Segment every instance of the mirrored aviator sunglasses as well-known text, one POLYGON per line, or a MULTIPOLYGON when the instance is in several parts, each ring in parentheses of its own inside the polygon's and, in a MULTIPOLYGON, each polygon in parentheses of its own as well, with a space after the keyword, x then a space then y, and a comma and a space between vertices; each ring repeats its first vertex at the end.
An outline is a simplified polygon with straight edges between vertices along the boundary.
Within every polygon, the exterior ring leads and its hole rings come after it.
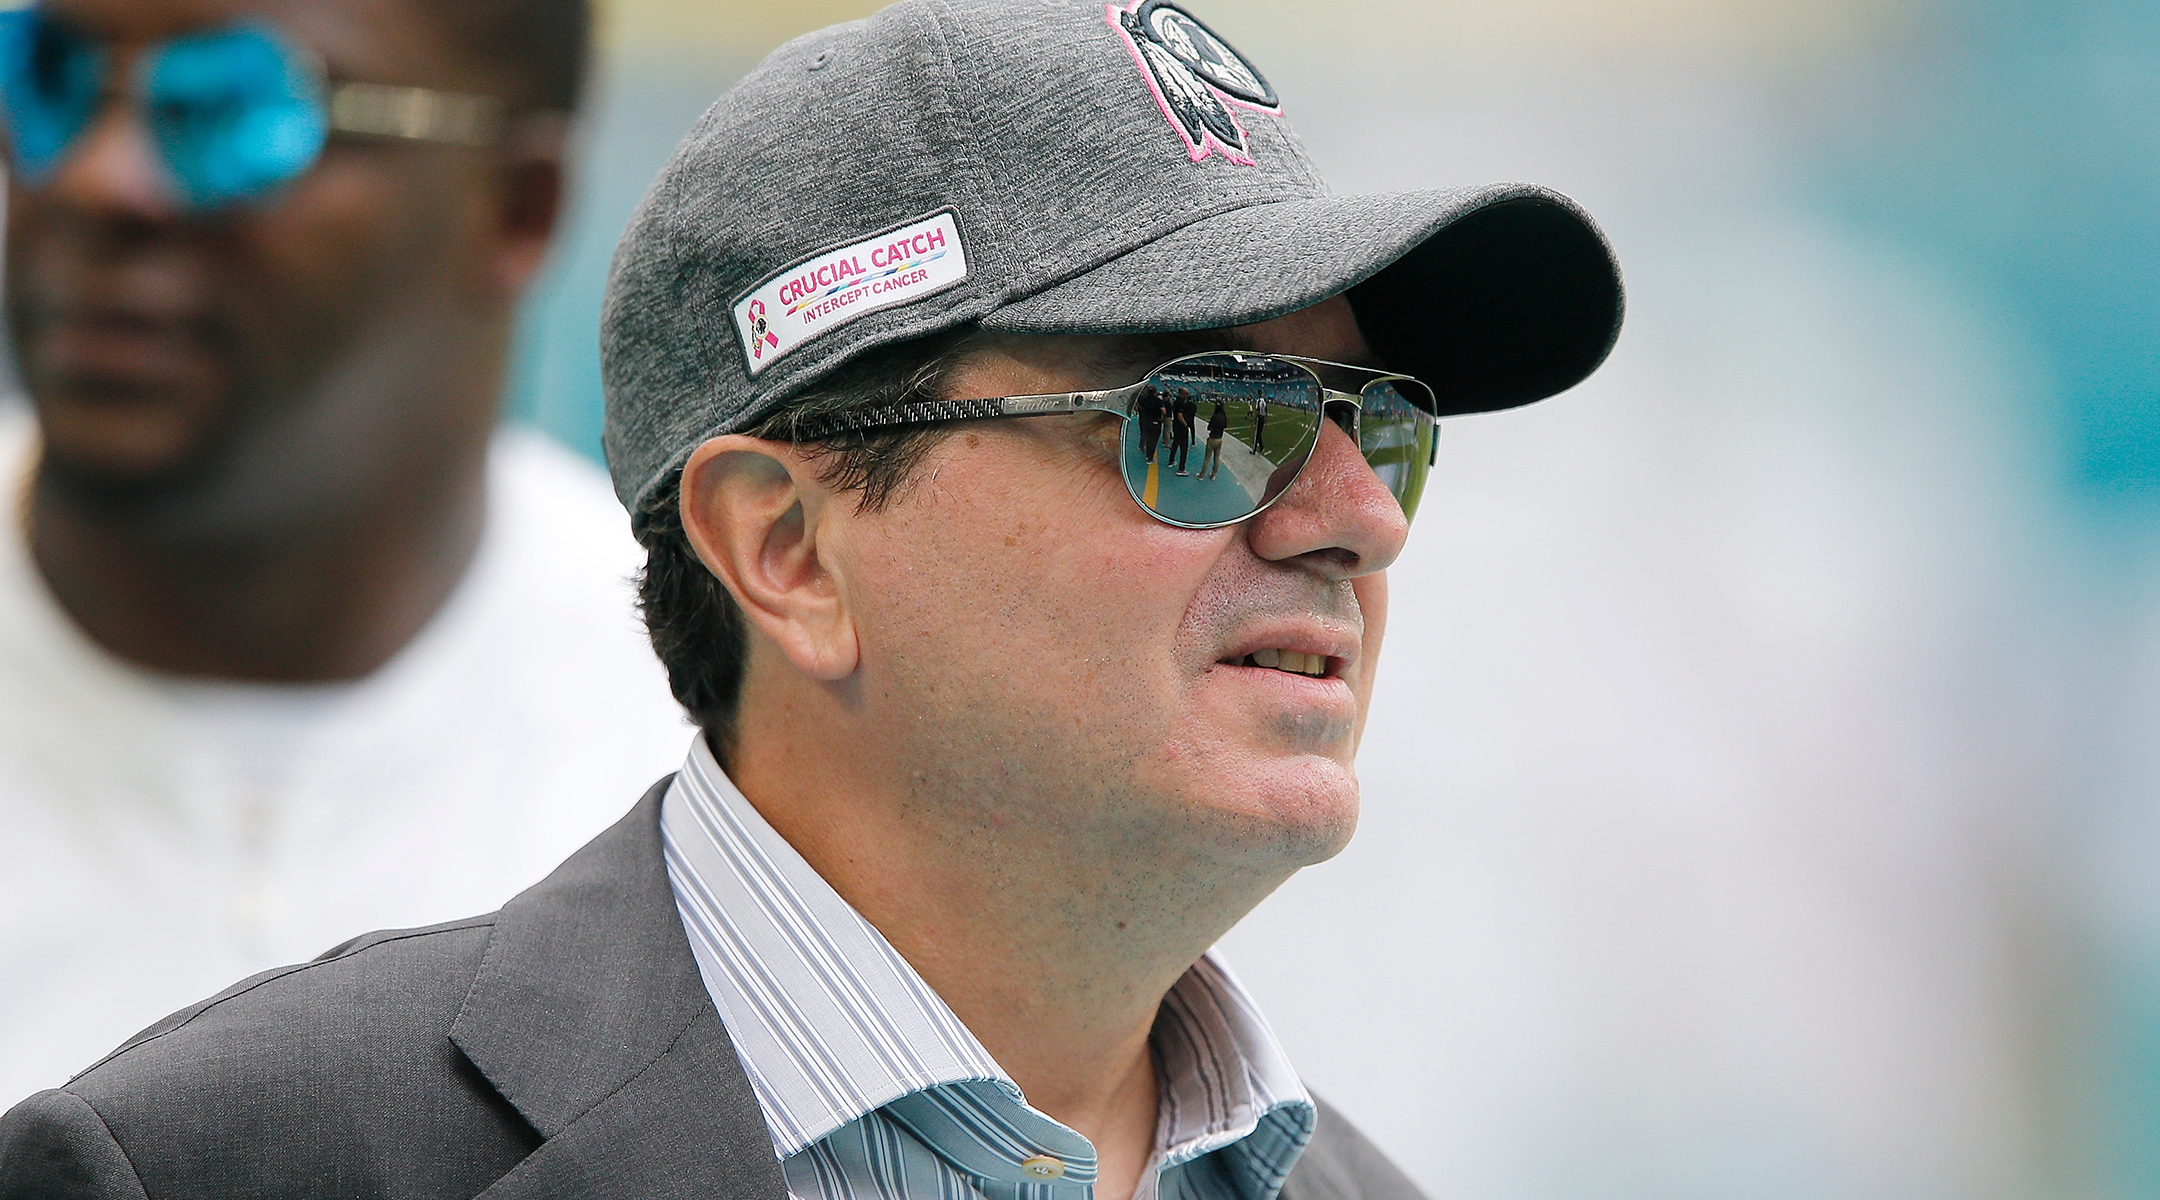
POLYGON ((1353 439, 1366 462, 1399 503, 1406 518, 1414 517, 1438 450, 1437 402, 1430 388, 1417 379, 1380 370, 1291 355, 1221 351, 1186 356, 1157 367, 1135 384, 1108 390, 979 399, 922 401, 847 412, 801 423, 794 432, 798 440, 822 440, 842 433, 947 421, 1099 411, 1123 417, 1120 448, 1122 475, 1134 500, 1155 519, 1183 528, 1214 529, 1248 520, 1276 502, 1299 477, 1320 442, 1323 422, 1331 422, 1353 439), (1356 392, 1328 388, 1321 374, 1369 377, 1356 392))
POLYGON ((194 210, 213 210, 261 197, 296 179, 314 165, 332 132, 477 146, 498 142, 503 121, 495 98, 362 83, 329 83, 317 56, 263 24, 247 23, 209 30, 152 46, 137 60, 131 81, 113 81, 110 50, 67 21, 37 7, 0 12, 0 108, 4 108, 13 167, 20 178, 35 187, 50 177, 93 121, 114 89, 138 103, 163 163, 182 201, 194 210))

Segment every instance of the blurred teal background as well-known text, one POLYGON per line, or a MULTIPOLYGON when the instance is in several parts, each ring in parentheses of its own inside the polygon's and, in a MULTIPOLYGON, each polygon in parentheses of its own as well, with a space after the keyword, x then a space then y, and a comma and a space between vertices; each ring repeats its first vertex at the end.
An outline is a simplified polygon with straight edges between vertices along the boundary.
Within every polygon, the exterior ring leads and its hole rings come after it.
MULTIPOLYGON (((1413 547, 1397 569, 1391 646, 1363 756, 1365 831, 1344 857, 1293 880, 1227 943, 1303 1070, 1440 1197, 2160 1197, 2160 403, 2160 6, 2123 0, 1516 0, 1509 2, 1193 0, 1193 8, 1266 71, 1339 191, 1529 178, 1569 190, 1605 221, 1630 276, 1630 324, 1609 367, 1572 394, 1525 411, 1453 422, 1413 547)), ((615 235, 671 147, 713 97, 783 38, 874 6, 616 0, 569 234, 524 326, 512 411, 597 457, 599 292, 615 235)))

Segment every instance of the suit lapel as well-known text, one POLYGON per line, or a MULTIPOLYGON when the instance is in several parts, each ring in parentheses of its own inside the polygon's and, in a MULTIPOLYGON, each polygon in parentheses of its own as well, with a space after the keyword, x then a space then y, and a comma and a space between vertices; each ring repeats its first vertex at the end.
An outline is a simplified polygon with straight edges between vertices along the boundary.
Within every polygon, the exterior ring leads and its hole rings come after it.
POLYGON ((659 831, 659 807, 671 779, 652 788, 630 814, 501 911, 471 991, 451 1031, 452 1041, 545 1139, 539 1149, 483 1195, 495 1200, 524 1196, 718 1197, 727 1200, 784 1200, 786 1192, 761 1110, 699 975, 668 884, 659 831))

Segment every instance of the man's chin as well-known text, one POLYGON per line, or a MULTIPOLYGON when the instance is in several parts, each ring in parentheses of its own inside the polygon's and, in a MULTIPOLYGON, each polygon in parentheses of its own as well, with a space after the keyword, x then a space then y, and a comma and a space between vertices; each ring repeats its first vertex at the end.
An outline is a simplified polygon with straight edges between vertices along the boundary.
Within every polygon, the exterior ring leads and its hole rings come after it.
POLYGON ((163 405, 59 403, 39 406, 42 451, 39 466, 39 486, 71 505, 92 512, 118 514, 166 504, 202 488, 213 472, 208 438, 201 424, 163 405))
POLYGON ((1333 758, 1317 755, 1236 756, 1240 762, 1228 770, 1195 772, 1200 776, 1179 791, 1195 836, 1216 852, 1249 861, 1255 868, 1291 871, 1326 861, 1344 849, 1356 829, 1360 794, 1354 770, 1333 758))

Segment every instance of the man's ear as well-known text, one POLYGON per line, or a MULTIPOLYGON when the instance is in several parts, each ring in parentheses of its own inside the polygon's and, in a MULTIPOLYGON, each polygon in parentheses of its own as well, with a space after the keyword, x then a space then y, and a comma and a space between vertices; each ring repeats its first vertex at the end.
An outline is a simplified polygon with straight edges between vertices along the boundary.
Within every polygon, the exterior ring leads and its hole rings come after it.
POLYGON ((521 295, 544 265, 565 204, 569 126, 568 118, 557 114, 530 114, 517 120, 498 168, 496 211, 493 218, 497 226, 496 283, 510 298, 521 295))
POLYGON ((681 516, 686 537, 704 565, 728 589, 753 630, 776 646, 795 668, 818 680, 832 681, 848 677, 859 663, 859 644, 826 533, 831 520, 852 507, 820 478, 816 465, 794 445, 729 434, 703 442, 685 465, 680 486, 681 516))

